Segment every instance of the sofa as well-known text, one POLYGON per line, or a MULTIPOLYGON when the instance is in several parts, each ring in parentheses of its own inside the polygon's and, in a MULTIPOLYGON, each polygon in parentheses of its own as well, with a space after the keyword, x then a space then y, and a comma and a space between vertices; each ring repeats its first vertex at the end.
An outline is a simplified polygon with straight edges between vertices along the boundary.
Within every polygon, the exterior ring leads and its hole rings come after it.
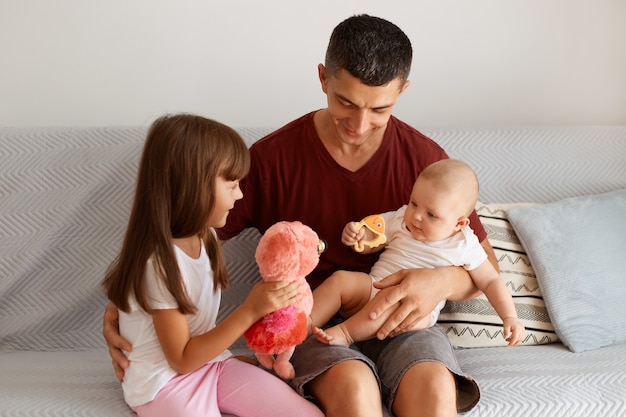
MULTIPOLYGON (((593 266, 594 276, 582 262, 589 253, 600 253, 603 263, 615 265, 624 259, 613 251, 624 249, 626 218, 620 198, 626 187, 626 126, 509 127, 427 128, 419 129, 442 145, 451 156, 465 160, 476 170, 481 183, 480 202, 476 205, 499 259, 502 273, 516 301, 517 311, 529 331, 522 346, 505 348, 498 319, 481 298, 447 305, 439 322, 456 348, 460 365, 480 383, 482 398, 476 407, 464 415, 469 417, 508 416, 626 417, 626 340, 623 315, 613 314, 616 300, 626 300, 626 267, 593 266), (600 230, 604 236, 594 236, 578 217, 565 213, 564 204, 587 214, 586 218, 611 220, 611 227, 600 230), (581 226, 589 243, 567 248, 576 241, 572 225, 581 226), (546 224, 542 219, 556 215, 556 219, 574 216, 569 222, 546 224), (600 210, 577 199, 600 199, 600 210), (602 237, 619 233, 621 238, 602 245, 602 237), (554 235, 559 242, 548 241, 554 235)), ((106 300, 100 285, 105 270, 119 249, 131 203, 138 160, 147 127, 135 127, 49 128, 0 128, 0 417, 77 416, 117 417, 134 415, 124 403, 121 387, 115 377, 100 329, 106 300)), ((232 286, 223 294, 221 318, 243 301, 252 283, 259 279, 253 255, 260 234, 251 228, 224 244, 232 286)), ((264 128, 237 129, 249 145, 272 129, 264 128)), ((250 354, 241 340, 231 348, 239 354, 250 354)))

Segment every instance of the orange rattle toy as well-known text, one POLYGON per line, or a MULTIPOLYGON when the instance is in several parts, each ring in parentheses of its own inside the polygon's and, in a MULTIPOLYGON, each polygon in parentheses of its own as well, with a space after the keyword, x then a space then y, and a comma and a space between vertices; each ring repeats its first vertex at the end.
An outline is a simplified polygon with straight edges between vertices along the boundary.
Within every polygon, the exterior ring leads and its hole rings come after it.
POLYGON ((370 240, 360 240, 354 244, 354 250, 358 252, 363 252, 365 244, 366 245, 371 248, 376 247, 386 242, 385 229, 385 223, 383 217, 377 214, 368 216, 361 220, 357 225, 357 230, 360 230, 363 226, 370 230, 374 234, 374 238, 370 240))

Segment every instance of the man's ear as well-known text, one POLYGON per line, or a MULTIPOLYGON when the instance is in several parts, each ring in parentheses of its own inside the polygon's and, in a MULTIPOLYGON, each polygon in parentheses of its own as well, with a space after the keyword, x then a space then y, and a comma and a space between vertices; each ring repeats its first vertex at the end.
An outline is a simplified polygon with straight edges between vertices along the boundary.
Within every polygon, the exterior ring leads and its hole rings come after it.
POLYGON ((400 96, 403 92, 404 93, 409 86, 410 85, 410 81, 408 80, 407 79, 402 87, 401 86, 400 93, 399 92, 400 96))
POLYGON ((321 85, 322 89, 325 94, 327 94, 327 75, 326 70, 324 65, 320 63, 318 66, 318 75, 321 85))

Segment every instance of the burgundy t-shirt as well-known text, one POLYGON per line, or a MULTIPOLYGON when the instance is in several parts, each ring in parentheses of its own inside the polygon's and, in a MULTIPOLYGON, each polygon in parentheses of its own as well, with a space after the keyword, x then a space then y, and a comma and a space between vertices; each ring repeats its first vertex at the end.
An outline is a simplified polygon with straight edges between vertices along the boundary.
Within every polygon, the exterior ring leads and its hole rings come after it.
MULTIPOLYGON (((310 227, 327 242, 327 249, 322 255, 316 269, 308 278, 310 285, 315 287, 335 270, 342 269, 369 272, 378 254, 362 255, 341 243, 341 234, 346 223, 350 221, 358 221, 368 215, 395 210, 407 203, 415 180, 423 168, 436 161, 448 157, 442 148, 433 141, 405 123, 392 116, 389 120, 381 146, 367 163, 356 172, 352 172, 338 165, 323 145, 315 129, 312 112, 288 124, 253 144, 250 149, 251 157, 251 169, 249 175, 240 182, 244 197, 236 203, 228 218, 226 226, 217 232, 221 240, 233 237, 247 227, 256 227, 262 234, 273 224, 279 221, 300 221, 310 227)), ((486 237, 486 232, 474 212, 470 224, 480 241, 486 237)))

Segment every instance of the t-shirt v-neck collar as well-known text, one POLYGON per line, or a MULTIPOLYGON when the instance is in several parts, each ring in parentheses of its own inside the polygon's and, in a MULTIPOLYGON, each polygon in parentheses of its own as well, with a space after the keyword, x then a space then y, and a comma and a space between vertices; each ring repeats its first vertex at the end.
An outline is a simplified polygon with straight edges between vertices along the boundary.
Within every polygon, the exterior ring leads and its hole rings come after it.
MULTIPOLYGON (((352 171, 344 167, 335 160, 324 144, 316 129, 314 120, 311 120, 312 138, 315 138, 316 146, 324 159, 330 164, 334 165, 343 173, 348 176, 359 176, 365 172, 377 167, 379 159, 381 159, 388 149, 390 140, 390 127, 392 124, 392 118, 388 122, 380 145, 365 164, 355 171, 352 171)), ((313 118, 315 113, 311 113, 311 117, 313 118)))

